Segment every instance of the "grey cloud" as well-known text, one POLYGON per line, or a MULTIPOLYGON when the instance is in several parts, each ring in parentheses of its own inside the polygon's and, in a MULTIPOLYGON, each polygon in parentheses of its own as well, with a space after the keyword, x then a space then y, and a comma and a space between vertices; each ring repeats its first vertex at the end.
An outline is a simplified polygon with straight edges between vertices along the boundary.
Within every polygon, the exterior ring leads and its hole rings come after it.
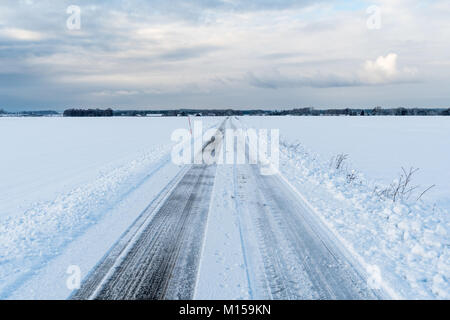
POLYGON ((361 81, 354 79, 348 79, 344 77, 336 75, 327 75, 305 76, 289 77, 278 74, 267 76, 257 76, 250 71, 247 75, 247 80, 249 84, 255 87, 269 89, 297 88, 304 87, 322 88, 345 87, 351 87, 364 85, 361 81))
POLYGON ((335 88, 350 87, 373 86, 382 86, 396 84, 409 84, 422 82, 418 78, 409 76, 408 74, 402 74, 396 77, 377 82, 372 81, 361 73, 351 73, 347 75, 333 74, 332 73, 324 74, 317 73, 312 75, 307 75, 287 76, 277 72, 266 75, 256 75, 252 72, 248 72, 246 78, 248 83, 252 86, 265 89, 273 89, 300 88, 304 87, 319 88, 335 88))
POLYGON ((220 47, 214 46, 197 46, 193 47, 188 47, 171 50, 162 54, 158 56, 159 59, 173 61, 185 60, 200 57, 211 52, 215 51, 220 49, 220 47))
POLYGON ((332 98, 352 103, 352 97, 359 95, 361 100, 384 95, 385 86, 392 86, 385 101, 399 101, 403 93, 396 93, 395 85, 420 81, 403 78, 391 80, 387 83, 370 83, 357 74, 360 64, 392 51, 398 53, 401 63, 408 67, 424 69, 433 76, 439 74, 441 79, 427 86, 418 86, 413 95, 405 97, 413 101, 424 101, 426 97, 448 101, 449 96, 443 84, 448 83, 449 73, 444 68, 421 66, 420 61, 446 60, 446 55, 436 56, 438 44, 443 52, 448 53, 448 45, 444 40, 449 28, 439 28, 442 40, 432 34, 422 22, 421 33, 400 30, 393 34, 393 27, 371 32, 365 29, 364 12, 342 15, 332 10, 335 1, 319 1, 330 4, 324 11, 304 11, 300 9, 318 1, 272 0, 96 0, 36 0, 32 1, 2 0, 0 4, 0 29, 14 28, 32 31, 44 35, 40 41, 20 41, 0 36, 0 108, 54 107, 59 109, 81 102, 84 106, 119 103, 126 107, 155 103, 167 106, 175 106, 180 103, 216 105, 273 103, 296 101, 298 92, 309 101, 325 101, 335 89, 345 91, 345 96, 338 95, 332 98), (82 31, 70 33, 66 28, 66 7, 72 3, 82 7, 82 31), (108 93, 129 93, 109 98, 99 95, 92 97, 93 91, 108 93), (149 29, 149 34, 139 35, 137 30, 149 29), (118 80, 112 84, 104 80, 110 78, 118 80), (276 69, 284 72, 262 72, 276 69), (202 89, 193 93, 195 85, 202 89), (364 92, 370 92, 371 96, 364 97, 364 92), (78 77, 80 81, 69 81, 78 77))
POLYGON ((272 53, 261 55, 260 58, 270 60, 280 60, 292 58, 296 58, 301 57, 308 56, 310 55, 306 53, 292 52, 274 52, 276 53, 272 53))

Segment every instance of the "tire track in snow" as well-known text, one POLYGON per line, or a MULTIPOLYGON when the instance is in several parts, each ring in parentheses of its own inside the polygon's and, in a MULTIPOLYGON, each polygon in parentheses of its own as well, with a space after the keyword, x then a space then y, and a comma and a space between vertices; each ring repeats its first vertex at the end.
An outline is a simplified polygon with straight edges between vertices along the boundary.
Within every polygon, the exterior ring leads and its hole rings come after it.
MULTIPOLYGON (((176 184, 173 188, 168 190, 157 202, 162 204, 156 208, 151 206, 141 215, 145 218, 137 219, 141 226, 134 226, 100 263, 97 267, 84 282, 82 286, 71 298, 76 299, 125 300, 168 299, 191 299, 195 288, 199 262, 215 174, 216 165, 192 165, 176 184)), ((221 139, 211 139, 202 147, 202 152, 215 152, 216 144, 220 143, 221 139)), ((224 122, 218 130, 218 134, 222 134, 224 122)))
POLYGON ((265 176, 260 174, 258 165, 252 165, 247 164, 237 166, 238 178, 238 190, 236 194, 241 210, 244 233, 243 245, 248 247, 250 265, 254 286, 254 296, 263 299, 379 299, 382 294, 369 288, 366 280, 347 257, 338 241, 334 239, 326 227, 321 225, 311 214, 302 202, 277 175, 265 176))

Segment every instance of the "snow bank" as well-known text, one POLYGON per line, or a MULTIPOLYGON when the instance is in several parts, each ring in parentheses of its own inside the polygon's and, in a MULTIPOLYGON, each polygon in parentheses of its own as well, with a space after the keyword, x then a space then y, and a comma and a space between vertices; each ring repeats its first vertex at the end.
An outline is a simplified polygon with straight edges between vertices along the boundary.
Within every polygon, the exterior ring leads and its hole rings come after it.
POLYGON ((322 219, 367 269, 377 279, 396 297, 412 299, 421 298, 450 299, 450 215, 450 154, 448 144, 450 137, 450 118, 446 117, 243 117, 246 126, 256 128, 279 129, 282 138, 281 153, 281 172, 310 203, 322 219), (412 183, 420 185, 421 191, 432 185, 437 185, 419 201, 415 201, 416 197, 411 197, 411 201, 394 202, 386 198, 382 199, 374 193, 374 188, 388 185, 397 177, 402 166, 420 168, 412 183), (342 153, 350 155, 345 170, 333 170, 330 166, 330 158, 342 153), (350 184, 347 176, 350 172, 354 175, 350 184), (361 172, 351 170, 357 167, 361 172))
POLYGON ((437 298, 450 299, 450 258, 449 245, 450 216, 447 210, 423 201, 393 201, 374 194, 374 183, 366 178, 360 172, 345 170, 336 170, 331 167, 329 159, 325 159, 305 148, 302 144, 281 139, 281 172, 305 197, 332 231, 342 240, 349 250, 358 256, 370 275, 376 276, 376 281, 396 298, 419 299, 437 298), (357 177, 351 181, 347 178, 350 171, 357 177))
POLYGON ((170 161, 168 154, 171 146, 156 146, 132 161, 107 172, 102 173, 91 182, 77 187, 67 193, 58 195, 54 200, 37 203, 19 216, 14 216, 4 219, 0 225, 0 295, 13 291, 15 286, 19 285, 37 269, 56 256, 72 241, 92 225, 97 223, 102 217, 106 213, 131 192, 140 186, 152 173, 156 171, 164 164, 170 161))

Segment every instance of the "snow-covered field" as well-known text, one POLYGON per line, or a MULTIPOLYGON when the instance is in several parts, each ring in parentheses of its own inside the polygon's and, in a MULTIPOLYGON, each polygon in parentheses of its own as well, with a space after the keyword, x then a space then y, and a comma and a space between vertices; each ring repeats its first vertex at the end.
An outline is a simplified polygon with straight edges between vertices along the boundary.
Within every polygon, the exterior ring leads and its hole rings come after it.
POLYGON ((401 171, 401 166, 407 168, 412 167, 421 169, 415 175, 414 182, 425 188, 434 184, 437 186, 425 195, 425 200, 450 208, 450 117, 255 117, 249 118, 243 117, 248 126, 258 128, 273 128, 280 129, 280 135, 290 142, 299 142, 313 153, 319 154, 323 160, 330 160, 332 156, 342 153, 349 155, 348 161, 352 168, 359 170, 369 179, 375 182, 389 183, 398 176, 401 171))
POLYGON ((0 133, 2 137, 0 165, 3 169, 0 184, 0 217, 22 215, 24 211, 38 201, 51 201, 59 194, 65 194, 70 191, 76 186, 91 182, 95 176, 100 174, 111 177, 116 174, 111 171, 122 164, 135 160, 140 161, 139 157, 159 146, 167 148, 170 140, 170 134, 173 129, 185 125, 186 120, 174 119, 165 119, 164 124, 153 118, 145 119, 137 118, 121 119, 93 118, 81 119, 59 118, 2 118, 0 122, 0 133))
POLYGON ((306 199, 325 223, 360 261, 380 284, 394 297, 411 299, 420 298, 450 298, 450 118, 438 117, 318 117, 254 117, 242 119, 247 127, 280 129, 281 143, 281 172, 306 199), (412 185, 419 184, 420 188, 407 200, 394 202, 374 194, 376 186, 380 190, 397 178, 402 166, 420 168, 419 172, 414 176, 412 185), (338 171, 330 165, 332 156, 341 153, 349 154, 349 160, 338 171), (423 196, 420 201, 416 201, 422 190, 433 184, 437 186, 423 196), (348 175, 353 173, 355 178, 349 183, 348 175))

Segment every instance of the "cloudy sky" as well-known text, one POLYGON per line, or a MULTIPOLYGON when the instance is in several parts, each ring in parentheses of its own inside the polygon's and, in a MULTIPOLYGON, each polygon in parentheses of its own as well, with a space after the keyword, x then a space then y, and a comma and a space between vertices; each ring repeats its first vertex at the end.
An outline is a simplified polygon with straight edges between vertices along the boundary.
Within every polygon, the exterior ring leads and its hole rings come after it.
POLYGON ((428 106, 450 106, 450 1, 382 0, 365 1, 251 0, 97 0, 0 0, 0 109, 13 110, 52 109, 60 110, 71 107, 158 108, 185 107, 285 108, 306 106, 319 107, 428 106), (70 5, 79 6, 81 26, 78 31, 76 11, 67 12, 70 5))

